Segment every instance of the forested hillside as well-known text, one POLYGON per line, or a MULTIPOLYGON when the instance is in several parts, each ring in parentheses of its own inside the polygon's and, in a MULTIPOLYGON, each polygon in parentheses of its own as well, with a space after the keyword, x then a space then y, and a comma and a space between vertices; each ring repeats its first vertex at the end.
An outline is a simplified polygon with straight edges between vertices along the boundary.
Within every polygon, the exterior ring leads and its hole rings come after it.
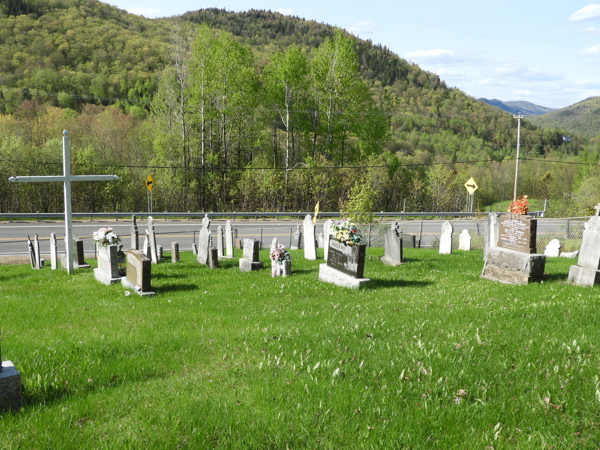
POLYGON ((571 134, 576 134, 590 138, 600 138, 600 97, 592 97, 565 108, 542 115, 531 119, 532 123, 542 127, 559 127, 571 134))
MULTIPOLYGON (((464 182, 473 175, 479 185, 477 207, 512 197, 517 122, 509 115, 446 86, 439 77, 401 59, 384 47, 361 40, 324 24, 265 11, 234 13, 216 9, 194 11, 177 18, 148 20, 94 0, 12 0, 0 6, 0 157, 0 211, 60 211, 61 203, 60 186, 9 185, 7 176, 60 173, 60 135, 67 128, 72 139, 73 173, 117 173, 122 182, 74 186, 75 211, 144 210, 146 200, 143 182, 149 172, 155 176, 155 210, 309 210, 319 200, 322 210, 353 209, 402 210, 424 211, 461 210, 464 206, 464 182)), ((599 142, 574 135, 572 142, 563 143, 564 130, 537 128, 525 119, 521 128, 521 194, 552 199, 558 214, 587 212, 595 200, 585 193, 595 190, 599 142)))

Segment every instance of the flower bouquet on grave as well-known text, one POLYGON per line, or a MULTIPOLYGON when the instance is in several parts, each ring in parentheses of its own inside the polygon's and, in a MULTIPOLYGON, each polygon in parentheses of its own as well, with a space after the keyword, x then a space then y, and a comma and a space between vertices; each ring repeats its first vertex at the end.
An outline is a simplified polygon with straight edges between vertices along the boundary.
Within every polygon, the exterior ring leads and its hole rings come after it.
POLYGON ((344 244, 349 246, 356 245, 362 243, 362 237, 361 233, 358 229, 355 224, 351 222, 347 219, 342 219, 332 225, 331 230, 331 234, 332 238, 344 244))
POLYGON ((276 244, 278 245, 271 249, 269 256, 272 261, 277 264, 282 264, 286 261, 290 261, 291 257, 289 253, 282 244, 276 244))
POLYGON ((92 237, 96 244, 103 247, 120 243, 121 240, 111 227, 105 227, 107 228, 102 228, 92 233, 92 237))
POLYGON ((514 214, 527 215, 529 211, 528 208, 528 200, 527 195, 518 197, 515 201, 511 202, 509 206, 508 211, 514 214))

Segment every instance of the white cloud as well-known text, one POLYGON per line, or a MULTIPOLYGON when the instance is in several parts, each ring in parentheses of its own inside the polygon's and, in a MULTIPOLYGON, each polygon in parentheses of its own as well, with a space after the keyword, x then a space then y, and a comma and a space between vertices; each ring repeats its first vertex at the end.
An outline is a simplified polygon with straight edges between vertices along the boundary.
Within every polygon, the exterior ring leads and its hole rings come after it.
POLYGON ((590 34, 600 34, 600 27, 594 26, 590 26, 582 30, 583 31, 590 34))
POLYGON ((159 9, 149 8, 143 8, 135 7, 127 10, 128 12, 132 14, 139 15, 149 18, 156 17, 160 14, 160 10, 159 9))
POLYGON ((283 15, 291 15, 292 13, 292 9, 277 9, 273 11, 276 12, 277 12, 283 15))
POLYGON ((365 34, 369 34, 373 32, 374 31, 378 30, 378 26, 373 23, 369 21, 363 21, 355 23, 351 26, 350 26, 348 30, 352 33, 358 34, 360 33, 365 34))
POLYGON ((416 62, 420 64, 436 64, 440 65, 447 64, 449 65, 475 61, 476 58, 467 56, 463 54, 457 53, 452 50, 442 49, 434 49, 430 50, 419 50, 407 53, 404 56, 405 59, 416 62))
POLYGON ((596 45, 591 47, 590 47, 579 52, 580 55, 585 56, 600 56, 600 45, 596 45))
POLYGON ((441 78, 445 81, 452 80, 452 81, 456 81, 467 80, 468 78, 465 72, 460 71, 456 71, 444 69, 442 68, 443 69, 439 69, 435 70, 435 73, 441 78))
POLYGON ((568 21, 581 21, 600 18, 600 4, 590 4, 572 14, 568 19, 568 21))

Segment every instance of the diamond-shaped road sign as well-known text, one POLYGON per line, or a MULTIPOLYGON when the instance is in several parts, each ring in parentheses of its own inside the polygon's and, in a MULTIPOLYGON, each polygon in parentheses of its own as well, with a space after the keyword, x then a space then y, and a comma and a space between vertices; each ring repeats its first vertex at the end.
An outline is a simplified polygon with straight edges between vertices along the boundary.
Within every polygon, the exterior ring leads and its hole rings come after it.
POLYGON ((464 185, 468 192, 468 193, 472 195, 477 189, 478 187, 474 179, 471 177, 464 185))

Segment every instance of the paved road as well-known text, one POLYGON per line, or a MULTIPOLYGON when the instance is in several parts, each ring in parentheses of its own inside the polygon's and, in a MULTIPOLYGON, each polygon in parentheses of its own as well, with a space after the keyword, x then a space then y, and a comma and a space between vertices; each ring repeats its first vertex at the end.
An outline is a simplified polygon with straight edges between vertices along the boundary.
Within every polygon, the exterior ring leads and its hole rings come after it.
MULTIPOLYGON (((28 234, 32 239, 37 232, 40 239, 41 254, 49 254, 49 236, 54 232, 59 240, 59 251, 64 251, 62 240, 64 233, 64 224, 58 221, 52 222, 39 222, 23 221, 10 223, 6 222, 0 223, 0 255, 9 255, 28 254, 26 241, 28 234)), ((291 220, 240 220, 232 222, 232 226, 238 238, 250 237, 260 240, 262 228, 262 245, 267 248, 274 237, 289 248, 291 235, 295 232, 297 222, 301 225, 301 221, 291 220)), ((171 241, 179 242, 181 251, 191 251, 191 245, 198 236, 202 221, 195 220, 165 221, 159 219, 154 221, 158 244, 169 250, 171 241)), ((121 238, 125 249, 129 249, 131 221, 74 221, 73 226, 74 235, 84 240, 85 252, 93 253, 94 248, 91 238, 92 232, 100 228, 109 226, 115 229, 121 238)), ((403 232, 421 237, 421 247, 428 247, 435 243, 439 237, 442 220, 429 220, 425 221, 405 220, 399 223, 403 232)), ((452 221, 455 236, 466 228, 473 238, 473 246, 481 248, 483 241, 483 220, 458 219, 452 221)), ((545 242, 554 237, 560 238, 566 228, 566 220, 538 219, 538 235, 540 240, 546 237, 545 242)), ((370 245, 379 247, 383 247, 383 233, 389 227, 390 221, 383 221, 370 227, 370 245)), ((143 242, 147 222, 138 220, 138 227, 141 246, 143 242)), ((583 227, 583 222, 570 222, 571 233, 580 234, 583 227)), ((225 220, 212 220, 210 229, 215 237, 218 225, 225 226, 225 220)), ((322 233, 323 221, 318 221, 316 233, 322 233)), ((360 228, 367 237, 369 230, 369 226, 364 226, 360 228)))

